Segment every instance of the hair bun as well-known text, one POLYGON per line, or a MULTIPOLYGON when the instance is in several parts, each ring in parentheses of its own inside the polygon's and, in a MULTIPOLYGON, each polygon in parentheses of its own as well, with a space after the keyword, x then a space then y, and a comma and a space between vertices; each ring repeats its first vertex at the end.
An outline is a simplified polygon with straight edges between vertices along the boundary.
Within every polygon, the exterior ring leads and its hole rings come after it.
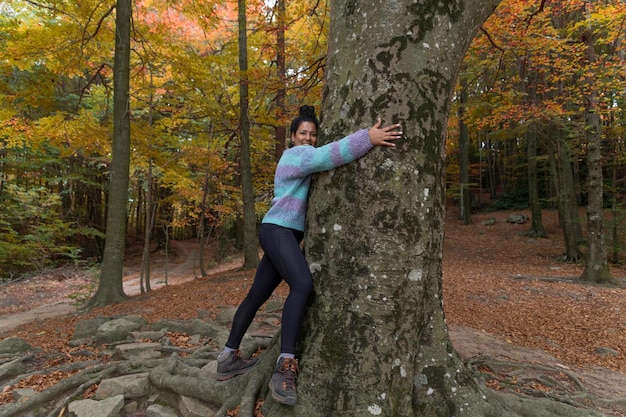
POLYGON ((305 117, 312 118, 310 119, 316 120, 316 115, 314 106, 304 105, 300 107, 299 111, 299 115, 305 117))

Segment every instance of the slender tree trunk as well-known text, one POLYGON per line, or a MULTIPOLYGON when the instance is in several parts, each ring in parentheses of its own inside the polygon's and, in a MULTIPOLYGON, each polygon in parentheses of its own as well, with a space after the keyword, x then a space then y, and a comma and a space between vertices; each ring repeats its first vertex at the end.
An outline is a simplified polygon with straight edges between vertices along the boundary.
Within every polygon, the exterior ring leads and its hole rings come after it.
MULTIPOLYGON (((620 221, 619 211, 618 196, 617 197, 618 189, 617 183, 618 181, 617 162, 618 148, 618 142, 617 138, 613 138, 612 143, 613 143, 611 172, 612 176, 611 181, 612 203, 611 214, 612 218, 611 227, 611 261, 616 264, 619 260, 620 245, 619 244, 619 233, 620 231, 618 226, 620 221)), ((611 120, 612 125, 616 120, 611 120)))
MULTIPOLYGON (((144 242, 142 258, 142 265, 140 281, 140 288, 141 294, 144 294, 144 282, 145 284, 145 292, 150 293, 151 291, 150 278, 150 246, 153 229, 155 224, 156 210, 156 205, 154 195, 155 184, 153 171, 152 142, 148 138, 148 149, 149 153, 148 160, 148 168, 145 189, 146 202, 145 207, 144 242)), ((152 128, 153 124, 154 102, 154 97, 153 92, 154 87, 152 70, 149 69, 150 80, 149 109, 148 125, 152 128)))
POLYGON ((136 191, 137 199, 136 206, 134 207, 135 211, 135 234, 138 238, 142 233, 142 227, 143 223, 142 218, 143 198, 142 185, 140 181, 137 181, 136 191))
POLYGON ((486 152, 487 174, 488 177, 490 197, 493 201, 497 196, 496 187, 496 170, 497 160, 495 155, 494 148, 496 145, 492 143, 490 139, 486 139, 486 152))
POLYGON ((201 210, 199 219, 198 230, 199 251, 198 256, 200 274, 203 278, 208 276, 205 265, 204 255, 207 231, 206 229, 208 204, 207 205, 208 196, 209 180, 210 164, 207 163, 204 178, 203 189, 203 193, 200 210, 201 210))
POLYGON ((142 264, 140 284, 140 288, 141 294, 144 294, 144 282, 145 284, 145 292, 151 292, 150 281, 150 247, 152 232, 154 225, 154 219, 156 212, 154 208, 153 183, 153 163, 151 158, 149 158, 148 165, 148 169, 145 187, 145 199, 144 230, 144 241, 142 257, 142 264))
MULTIPOLYGON (((205 169, 203 184, 203 193, 201 202, 200 213, 198 228, 198 238, 199 244, 198 253, 198 257, 200 273, 203 278, 209 276, 206 268, 204 256, 205 256, 205 249, 209 235, 210 227, 208 231, 208 202, 210 187, 210 177, 211 167, 210 162, 207 162, 205 169)), ((207 135, 207 154, 210 154, 211 150, 211 139, 213 135, 213 127, 211 126, 207 135)))
POLYGON ((528 179, 529 201, 531 212, 531 228, 527 233, 529 237, 544 238, 548 236, 542 222, 542 209, 539 201, 539 197, 537 179, 537 133, 533 124, 531 124, 526 134, 527 142, 528 170, 528 179))
POLYGON ((461 216, 464 224, 468 225, 472 223, 471 214, 471 196, 469 184, 469 137, 468 128, 463 119, 465 112, 465 108, 468 97, 466 80, 464 78, 460 80, 461 88, 459 110, 459 156, 460 178, 460 182, 461 216))
POLYGON ((250 148, 249 125, 248 85, 247 42, 246 0, 238 0, 239 44, 240 92, 240 128, 241 150, 241 177, 242 193, 244 212, 244 235, 243 239, 244 253, 244 269, 255 269, 259 261, 256 231, 256 217, 250 158, 250 148))
POLYGON ((114 126, 111 169, 104 256, 98 288, 94 296, 89 302, 89 306, 105 305, 122 301, 125 297, 123 289, 123 268, 127 213, 130 155, 130 117, 129 98, 130 36, 132 9, 131 0, 117 0, 116 7, 116 34, 114 66, 114 126))
POLYGON ((4 193, 5 187, 6 182, 7 184, 7 179, 6 164, 5 162, 7 154, 7 150, 5 146, 4 139, 0 143, 0 197, 2 197, 4 193))
POLYGON ((564 261, 573 262, 577 262, 583 257, 578 245, 581 240, 580 223, 578 213, 578 207, 576 198, 574 177, 570 160, 569 148, 563 133, 561 130, 557 129, 555 140, 556 161, 558 176, 557 194, 560 218, 560 224, 563 231, 565 247, 563 256, 564 261))
MULTIPOLYGON (((276 21, 277 51, 276 55, 277 71, 277 77, 279 84, 276 97, 276 103, 279 114, 279 120, 283 121, 286 113, 285 97, 286 97, 285 73, 286 69, 285 56, 285 29, 286 25, 285 18, 285 0, 277 0, 275 5, 276 11, 276 21)), ((275 158, 277 162, 285 149, 287 135, 285 123, 280 123, 275 129, 276 140, 275 151, 275 158)))
MULTIPOLYGON (((527 175, 529 199, 529 203, 531 214, 531 228, 526 234, 531 237, 544 238, 548 236, 542 222, 542 209, 539 200, 538 180, 537 169, 537 125, 531 122, 528 125, 526 133, 527 149, 527 175)), ((526 63, 530 61, 530 57, 526 57, 519 62, 521 84, 520 88, 523 94, 525 104, 532 106, 537 106, 538 102, 536 87, 538 83, 538 76, 535 71, 527 72, 526 63)))
MULTIPOLYGON (((601 283, 618 283, 609 271, 605 244, 603 198, 602 144, 597 86, 591 74, 586 81, 588 89, 585 106, 586 123, 585 134, 587 145, 587 167, 588 171, 587 192, 588 197, 587 214, 587 249, 585 258, 586 264, 581 278, 586 281, 601 283)), ((595 49, 595 42, 593 34, 593 29, 589 27, 586 34, 586 56, 590 69, 596 60, 595 49)))

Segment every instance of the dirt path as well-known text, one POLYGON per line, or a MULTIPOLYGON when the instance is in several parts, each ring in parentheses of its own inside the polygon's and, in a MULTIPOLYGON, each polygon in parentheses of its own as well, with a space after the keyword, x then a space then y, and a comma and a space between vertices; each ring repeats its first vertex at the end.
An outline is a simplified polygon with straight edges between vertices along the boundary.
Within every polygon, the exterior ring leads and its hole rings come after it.
MULTIPOLYGON (((60 268, 55 270, 47 271, 36 277, 0 287, 0 293, 3 301, 0 305, 0 334, 29 323, 74 314, 77 310, 76 303, 70 297, 89 285, 89 276, 72 268, 60 268)), ((171 260, 166 261, 164 256, 155 255, 151 265, 151 290, 157 290, 168 285, 179 285, 195 280, 194 264, 197 264, 197 246, 195 241, 173 241, 172 247, 176 255, 167 257, 171 260)), ((130 297, 140 295, 141 256, 130 256, 124 271, 123 286, 125 294, 130 297)), ((210 276, 241 268, 243 261, 242 256, 236 256, 206 270, 210 276)))

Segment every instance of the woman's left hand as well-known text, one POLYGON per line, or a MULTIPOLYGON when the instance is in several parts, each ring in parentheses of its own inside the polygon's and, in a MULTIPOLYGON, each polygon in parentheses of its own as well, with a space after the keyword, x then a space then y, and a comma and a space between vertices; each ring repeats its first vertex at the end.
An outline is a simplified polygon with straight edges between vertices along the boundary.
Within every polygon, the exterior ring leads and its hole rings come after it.
POLYGON ((402 136, 403 132, 399 130, 401 126, 400 124, 395 124, 383 127, 381 127, 382 123, 381 119, 379 118, 374 126, 369 129, 368 131, 371 143, 376 146, 382 146, 395 147, 395 144, 388 141, 393 141, 398 139, 402 136))

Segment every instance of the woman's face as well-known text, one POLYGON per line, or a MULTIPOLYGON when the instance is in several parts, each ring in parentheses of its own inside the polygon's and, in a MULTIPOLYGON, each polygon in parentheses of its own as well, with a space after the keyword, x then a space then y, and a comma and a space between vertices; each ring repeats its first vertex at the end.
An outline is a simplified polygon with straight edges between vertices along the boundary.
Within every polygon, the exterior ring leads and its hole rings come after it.
POLYGON ((294 146, 307 145, 315 146, 317 141, 317 132, 315 124, 311 122, 302 122, 299 126, 295 133, 291 133, 291 138, 293 142, 294 146))

